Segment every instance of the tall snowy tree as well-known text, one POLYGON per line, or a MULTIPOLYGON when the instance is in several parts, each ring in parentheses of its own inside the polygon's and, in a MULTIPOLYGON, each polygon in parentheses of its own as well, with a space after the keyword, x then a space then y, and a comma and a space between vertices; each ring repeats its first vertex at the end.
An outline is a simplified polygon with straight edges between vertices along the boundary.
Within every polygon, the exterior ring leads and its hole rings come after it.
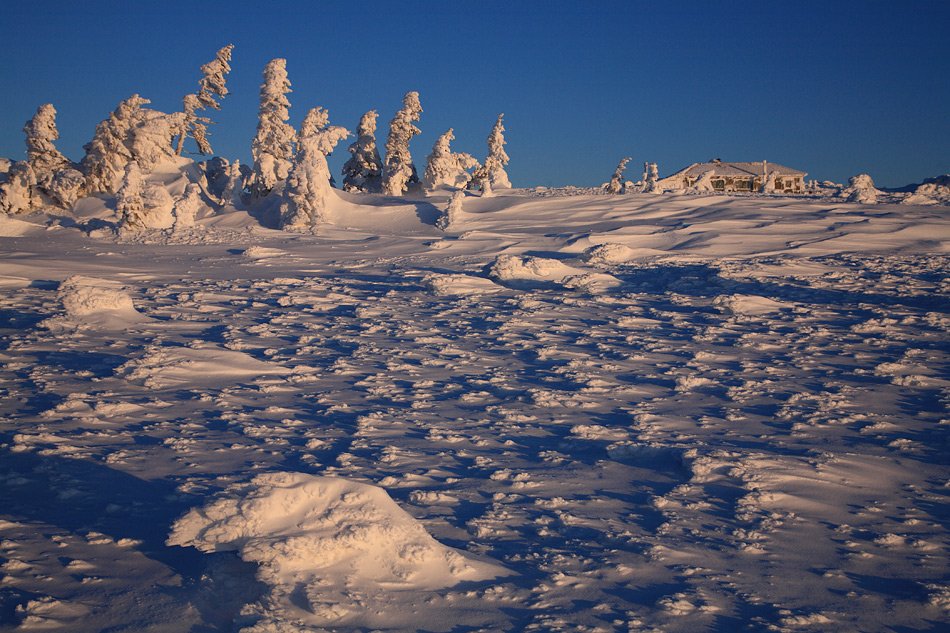
POLYGON ((382 163, 377 147, 375 135, 378 115, 374 109, 365 113, 360 120, 357 132, 357 140, 348 147, 351 156, 344 165, 342 171, 343 177, 343 190, 350 192, 360 191, 365 192, 378 192, 381 187, 382 163))
POLYGON ((178 231, 184 229, 190 228, 195 226, 196 215, 203 205, 201 198, 201 187, 196 183, 189 183, 186 187, 181 197, 176 200, 174 204, 174 230, 178 231))
POLYGON ((496 122, 488 138, 489 153, 483 165, 488 172, 493 188, 511 188, 511 184, 504 168, 510 160, 504 148, 506 142, 504 138, 503 114, 499 114, 496 122))
POLYGON ((260 89, 259 121, 256 135, 251 146, 251 154, 254 161, 253 192, 255 196, 262 197, 271 191, 278 182, 286 179, 292 166, 293 154, 294 132, 293 127, 288 124, 290 103, 286 95, 290 92, 291 83, 288 78, 285 59, 279 58, 270 61, 266 66, 263 74, 264 80, 260 89))
POLYGON ((657 163, 645 162, 642 179, 643 185, 642 191, 650 193, 655 192, 659 188, 657 184, 659 180, 657 163))
POLYGON ((326 157, 333 150, 337 143, 349 135, 348 129, 338 126, 328 126, 328 113, 320 107, 309 110, 301 127, 301 133, 297 140, 298 150, 283 193, 283 201, 281 205, 281 227, 288 230, 301 231, 312 231, 319 224, 326 220, 327 200, 334 195, 330 182, 330 173, 326 157))
POLYGON ((432 153, 428 156, 426 169, 423 178, 424 188, 431 190, 440 186, 459 187, 464 187, 471 177, 467 170, 472 168, 478 163, 472 156, 466 153, 453 153, 450 146, 451 142, 454 138, 454 130, 451 128, 439 137, 433 147, 432 153))
POLYGON ((392 196, 402 196, 407 190, 409 185, 418 181, 416 169, 412 161, 409 144, 413 136, 420 134, 421 130, 415 126, 414 122, 419 120, 423 111, 419 99, 418 92, 411 91, 406 94, 403 100, 403 106, 396 114, 391 122, 389 134, 386 145, 386 157, 382 183, 382 190, 384 194, 392 196))
POLYGON ((42 185, 51 181, 57 171, 70 167, 70 161, 55 148, 55 141, 60 137, 55 123, 56 111, 52 104, 44 104, 39 107, 34 116, 24 125, 24 132, 26 136, 27 154, 28 160, 36 176, 38 183, 42 185))
POLYGON ((215 59, 201 66, 203 76, 199 83, 199 93, 186 95, 183 99, 184 120, 183 129, 179 135, 176 153, 181 156, 185 139, 189 134, 194 138, 201 154, 211 154, 213 151, 207 139, 207 125, 212 121, 207 117, 198 116, 198 110, 209 108, 219 110, 220 105, 215 97, 224 98, 228 93, 225 76, 231 71, 230 62, 233 45, 227 45, 217 51, 215 59))
POLYGON ((631 159, 630 157, 624 157, 619 163, 610 181, 606 186, 606 192, 610 194, 618 194, 625 193, 625 187, 623 177, 623 173, 627 165, 631 159))
POLYGON ((134 127, 142 121, 141 106, 150 102, 136 94, 122 102, 108 118, 98 124, 93 139, 84 146, 86 154, 82 162, 82 169, 85 174, 89 191, 98 192, 115 193, 124 175, 126 166, 133 157, 128 141, 134 127))

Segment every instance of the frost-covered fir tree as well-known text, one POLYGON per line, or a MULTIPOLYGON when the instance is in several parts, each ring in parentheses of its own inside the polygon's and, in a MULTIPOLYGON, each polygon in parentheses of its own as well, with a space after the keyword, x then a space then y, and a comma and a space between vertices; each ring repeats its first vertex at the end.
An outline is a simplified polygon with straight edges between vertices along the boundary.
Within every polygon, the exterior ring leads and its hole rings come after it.
POLYGON ((426 189, 433 190, 440 186, 459 187, 464 187, 470 179, 469 170, 477 165, 477 161, 468 153, 452 153, 450 145, 454 138, 454 130, 451 128, 439 137, 433 147, 432 153, 428 156, 426 169, 424 173, 423 184, 426 189))
POLYGON ((605 188, 606 192, 610 194, 621 194, 626 192, 623 177, 624 170, 631 159, 630 157, 624 157, 619 163, 610 181, 605 188))
POLYGON ((659 180, 658 171, 658 165, 655 163, 645 162, 642 180, 643 184, 643 191, 651 193, 657 191, 657 184, 659 180))
POLYGON ((409 146, 412 137, 422 132, 413 124, 420 119, 422 110, 418 92, 407 92, 403 100, 403 106, 396 114, 391 122, 389 134, 386 145, 386 158, 382 182, 382 192, 387 195, 394 196, 402 196, 407 190, 409 185, 419 181, 411 156, 409 146))
POLYGON ((330 182, 330 173, 326 158, 338 143, 350 134, 345 128, 338 126, 328 126, 328 113, 321 108, 314 108, 309 111, 301 127, 301 134, 298 138, 298 150, 284 190, 280 211, 281 228, 296 231, 313 231, 319 223, 326 222, 327 200, 334 195, 330 182))
POLYGON ((196 183, 189 183, 186 187, 181 197, 176 200, 174 206, 174 230, 177 231, 194 227, 197 213, 203 205, 201 198, 201 187, 196 183))
POLYGON ((34 205, 34 189, 36 185, 36 178, 28 161, 18 161, 13 164, 7 175, 7 181, 0 185, 0 212, 8 214, 28 213, 34 205))
POLYGON ((846 198, 849 202, 855 202, 865 204, 875 204, 878 200, 878 196, 882 193, 876 187, 871 176, 865 173, 861 173, 849 179, 848 187, 844 188, 839 195, 846 198))
POLYGON ((436 220, 436 227, 441 230, 446 231, 459 223, 463 210, 463 203, 465 195, 465 191, 461 189, 453 193, 443 214, 436 220))
POLYGON ((82 169, 86 177, 88 190, 92 192, 115 193, 123 178, 126 166, 132 159, 132 152, 127 142, 134 126, 142 120, 141 106, 150 102, 136 94, 120 103, 107 119, 98 124, 93 139, 83 147, 86 153, 82 163, 82 169))
POLYGON ((488 171, 491 182, 492 188, 511 188, 511 184, 505 169, 510 160, 504 148, 506 142, 504 138, 503 113, 498 115, 497 120, 488 138, 488 156, 485 161, 484 166, 488 171))
POLYGON ((225 76, 231 71, 230 62, 233 45, 227 45, 217 51, 215 59, 201 66, 202 78, 199 82, 199 93, 186 95, 183 100, 184 118, 183 129, 179 136, 176 152, 179 156, 182 153, 186 136, 191 135, 195 140, 201 154, 213 154, 210 144, 207 139, 207 124, 211 122, 210 118, 198 116, 198 110, 208 108, 219 110, 221 106, 216 99, 225 97, 228 93, 225 76))
POLYGON ((493 196, 491 172, 486 165, 478 164, 477 160, 469 182, 467 188, 472 189, 480 189, 482 197, 489 197, 493 196))
POLYGON ((357 133, 357 140, 348 147, 351 156, 344 165, 342 170, 343 180, 343 190, 350 192, 378 192, 381 188, 382 163, 377 147, 375 135, 378 115, 374 109, 364 114, 359 123, 357 133))
POLYGON ((252 188, 255 196, 262 197, 271 191, 277 183, 286 179, 293 163, 294 128, 288 124, 290 103, 286 95, 290 92, 291 83, 288 78, 285 59, 279 58, 270 61, 264 69, 260 95, 259 121, 256 134, 251 146, 251 154, 254 161, 254 168, 252 188))
POLYGON ((144 202, 145 185, 143 176, 139 167, 135 161, 131 161, 126 164, 121 184, 116 194, 116 211, 119 217, 119 231, 123 233, 130 233, 141 232, 147 228, 145 203, 144 202))
POLYGON ((26 137, 27 153, 28 161, 35 174, 38 184, 42 186, 48 184, 52 179, 57 171, 70 167, 70 161, 55 148, 55 141, 60 137, 55 123, 56 111, 52 104, 44 104, 39 107, 34 115, 24 126, 26 137))
POLYGON ((762 193, 770 194, 775 192, 777 172, 773 170, 768 173, 764 181, 761 186, 760 191, 762 193))

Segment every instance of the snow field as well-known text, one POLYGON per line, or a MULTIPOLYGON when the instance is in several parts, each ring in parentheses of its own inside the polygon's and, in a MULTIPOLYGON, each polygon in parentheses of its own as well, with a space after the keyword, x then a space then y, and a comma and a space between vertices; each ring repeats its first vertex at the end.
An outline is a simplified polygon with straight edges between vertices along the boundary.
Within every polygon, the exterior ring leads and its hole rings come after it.
POLYGON ((666 631, 927 629, 947 618, 946 436, 948 304, 945 222, 930 209, 849 206, 845 215, 817 203, 670 196, 509 197, 467 200, 463 229, 451 237, 420 221, 414 205, 382 213, 390 222, 377 231, 331 227, 316 237, 208 223, 206 242, 171 244, 157 235, 134 243, 94 240, 65 227, 46 242, 9 238, 0 302, 0 373, 5 399, 0 420, 4 626, 78 630, 413 630, 666 631), (80 318, 63 305, 75 270, 99 280, 93 305, 140 315, 116 331, 92 318, 82 329, 49 327, 49 318, 80 318), (585 274, 610 276, 610 285, 566 283, 585 274), (622 244, 635 253, 609 248, 603 258, 583 254, 601 244, 622 244))

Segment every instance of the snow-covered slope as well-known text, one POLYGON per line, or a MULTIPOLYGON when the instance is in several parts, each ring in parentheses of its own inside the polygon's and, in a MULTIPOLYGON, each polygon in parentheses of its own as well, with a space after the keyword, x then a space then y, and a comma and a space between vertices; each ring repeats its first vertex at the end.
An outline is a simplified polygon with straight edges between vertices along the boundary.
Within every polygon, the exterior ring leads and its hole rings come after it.
MULTIPOLYGON (((465 197, 463 215, 444 232, 434 226, 449 197, 395 199, 339 192, 316 234, 285 233, 261 226, 262 211, 205 208, 194 227, 116 238, 110 198, 83 199, 70 217, 26 216, 0 222, 0 574, 0 627, 5 630, 266 631, 350 630, 723 631, 936 630, 948 619, 947 442, 950 217, 940 205, 855 204, 831 199, 697 195, 560 195, 556 192, 509 191, 491 198, 465 197)), ((201 179, 182 168, 157 176, 171 190, 201 179)))

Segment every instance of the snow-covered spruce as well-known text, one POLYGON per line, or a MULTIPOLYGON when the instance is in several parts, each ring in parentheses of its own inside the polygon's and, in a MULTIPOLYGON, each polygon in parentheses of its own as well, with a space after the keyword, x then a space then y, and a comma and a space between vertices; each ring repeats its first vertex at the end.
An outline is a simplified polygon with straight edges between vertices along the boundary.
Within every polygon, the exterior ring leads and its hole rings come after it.
POLYGON ((343 180, 343 190, 350 192, 379 192, 381 188, 382 163, 378 150, 375 136, 378 113, 374 110, 370 110, 361 117, 357 132, 357 140, 348 147, 351 156, 344 165, 342 170, 343 180))
POLYGON ((771 194, 775 192, 777 172, 773 170, 768 173, 761 187, 761 193, 771 194))
POLYGON ((477 189, 481 191, 482 197, 489 197, 493 196, 493 192, 491 182, 491 173, 487 166, 476 162, 475 166, 470 179, 467 188, 472 189, 477 189))
POLYGON ((288 124, 290 103, 286 95, 290 92, 290 83, 286 69, 286 59, 277 58, 270 61, 266 66, 263 73, 263 82, 260 88, 260 102, 257 132, 251 146, 251 154, 254 161, 252 192, 256 197, 263 197, 272 190, 277 183, 286 179, 292 166, 293 154, 294 128, 288 124))
POLYGON ((656 192, 658 188, 657 184, 659 180, 657 163, 645 162, 642 180, 642 191, 644 192, 651 193, 656 192))
POLYGON ((484 164, 489 176, 492 189, 506 189, 512 186, 505 169, 510 160, 504 148, 506 142, 504 138, 503 113, 499 115, 487 140, 489 152, 484 164))
MULTIPOLYGON (((59 136, 55 121, 56 111, 52 104, 44 104, 38 108, 36 114, 26 123, 25 128, 28 162, 35 178, 35 186, 55 204, 63 208, 69 208, 83 192, 85 179, 66 157, 57 150, 54 143, 59 136)), ((31 196, 34 202, 38 201, 37 196, 31 196)))
POLYGON ((126 145, 132 129, 141 118, 140 110, 142 105, 150 102, 136 94, 120 103, 108 118, 98 124, 93 139, 84 146, 85 156, 82 162, 82 168, 85 174, 89 191, 96 192, 115 193, 125 173, 126 166, 132 159, 131 149, 126 145))
POLYGON ((138 164, 134 161, 129 161, 125 167, 125 172, 120 186, 116 194, 116 210, 119 220, 119 233, 134 233, 144 231, 147 227, 144 199, 145 187, 144 179, 138 164))
POLYGON ((226 167, 227 181, 222 191, 221 198, 222 204, 226 205, 230 204, 237 209, 243 209, 243 197, 246 178, 241 164, 237 159, 231 164, 226 167))
POLYGON ((293 166, 284 189, 280 212, 281 229, 297 231, 311 231, 326 220, 326 205, 329 197, 335 195, 330 184, 330 173, 326 157, 338 143, 349 135, 348 129, 338 126, 328 126, 328 112, 318 106, 310 110, 303 121, 297 143, 298 149, 293 166))
POLYGON ((465 187, 471 177, 468 171, 479 163, 469 154, 452 152, 450 145, 454 138, 454 130, 451 128, 438 138, 431 153, 428 157, 423 179, 423 184, 426 190, 433 190, 441 186, 457 188, 465 187))
POLYGON ((631 159, 630 157, 624 157, 619 163, 610 181, 605 188, 606 192, 610 194, 621 194, 626 192, 626 190, 623 179, 624 170, 631 159))
POLYGON ((418 182, 417 172, 412 160, 409 145, 412 137, 421 133, 420 129, 413 124, 419 120, 423 111, 419 99, 419 92, 410 91, 404 96, 403 106, 396 114, 391 122, 389 134, 386 145, 386 157, 382 183, 382 192, 387 195, 394 196, 400 196, 406 193, 409 185, 418 182))
POLYGON ((458 225, 461 216, 464 212, 463 207, 465 192, 463 188, 453 193, 444 212, 436 221, 436 227, 443 231, 447 231, 458 225))
POLYGON ((230 62, 233 45, 227 45, 217 51, 215 59, 201 66, 203 76, 199 83, 199 93, 185 95, 183 102, 184 117, 176 149, 176 154, 181 155, 186 137, 191 134, 195 141, 201 154, 212 154, 213 150, 207 138, 207 125, 212 121, 207 117, 197 116, 197 110, 209 108, 219 110, 220 105, 215 97, 222 98, 228 94, 225 75, 231 71, 230 62))

